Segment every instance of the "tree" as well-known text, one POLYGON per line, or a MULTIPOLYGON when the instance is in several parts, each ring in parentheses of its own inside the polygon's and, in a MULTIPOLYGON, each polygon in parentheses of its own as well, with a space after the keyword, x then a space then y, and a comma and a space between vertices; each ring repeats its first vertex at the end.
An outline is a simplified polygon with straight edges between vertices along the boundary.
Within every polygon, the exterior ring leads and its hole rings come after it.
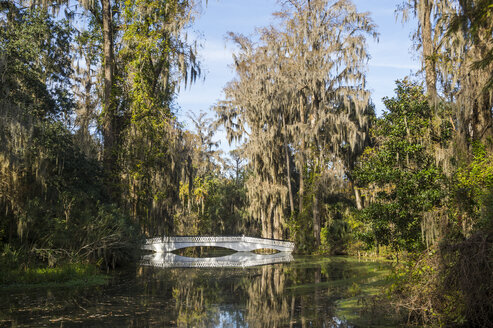
MULTIPOLYGON (((221 168, 219 164, 221 151, 217 150, 219 142, 213 140, 215 129, 212 119, 208 118, 206 113, 202 112, 197 115, 189 111, 188 116, 194 126, 194 131, 185 131, 187 148, 188 148, 183 169, 183 174, 180 184, 180 198, 182 201, 182 212, 180 216, 178 225, 191 226, 197 226, 203 223, 206 203, 210 188, 214 188, 221 176, 221 168)), ((182 233, 191 234, 193 231, 182 231, 182 233)), ((219 222, 223 218, 217 218, 219 222)))
POLYGON ((123 201, 131 210, 132 214, 148 234, 170 234, 173 230, 173 219, 179 199, 179 183, 189 155, 186 138, 172 111, 172 101, 179 84, 183 82, 192 83, 199 75, 200 71, 194 48, 183 39, 183 31, 193 19, 194 1, 160 1, 144 0, 125 3, 122 9, 122 46, 118 54, 121 72, 123 93, 121 97, 123 111, 120 118, 120 142, 118 149, 119 180, 122 187, 123 201))
POLYGON ((207 118, 207 113, 201 112, 197 115, 189 111, 188 116, 194 126, 194 134, 197 138, 196 143, 197 150, 193 152, 196 157, 193 161, 197 167, 198 175, 203 176, 207 174, 211 174, 218 173, 220 169, 219 165, 221 151, 216 149, 218 148, 220 142, 212 140, 216 131, 212 118, 207 118))
POLYGON ((376 36, 373 24, 366 14, 358 13, 350 1, 287 1, 277 15, 280 21, 279 27, 272 26, 258 30, 258 43, 242 35, 230 33, 230 38, 240 47, 240 52, 235 58, 235 69, 238 77, 225 88, 226 100, 218 104, 216 109, 220 121, 226 128, 230 139, 247 138, 245 150, 253 172, 247 183, 251 210, 262 223, 264 237, 282 238, 286 223, 285 215, 286 203, 289 198, 290 216, 295 217, 294 195, 297 189, 299 218, 308 207, 313 216, 311 224, 316 247, 320 240, 319 196, 324 190, 323 186, 332 181, 334 187, 342 182, 346 168, 344 164, 344 149, 355 151, 362 148, 366 135, 369 94, 365 89, 364 65, 367 58, 365 39, 366 34, 376 36), (299 178, 296 186, 293 180, 295 174, 299 178), (310 185, 306 186, 306 178, 310 178, 310 185))
POLYGON ((396 97, 383 99, 388 111, 383 114, 382 118, 378 119, 372 132, 375 146, 366 149, 354 173, 357 183, 363 189, 368 206, 361 213, 363 220, 371 224, 374 236, 369 238, 372 243, 382 245, 390 245, 396 251, 403 250, 417 251, 436 242, 443 233, 443 228, 448 222, 446 214, 447 199, 446 178, 434 161, 434 154, 437 148, 451 141, 453 130, 450 122, 439 120, 430 108, 422 86, 405 81, 397 81, 396 97))
MULTIPOLYGON (((427 90, 436 105, 438 95, 447 101, 455 103, 457 114, 457 128, 460 133, 458 141, 465 146, 466 150, 470 150, 473 141, 486 142, 493 134, 491 85, 493 66, 492 56, 493 51, 491 31, 493 27, 490 17, 492 9, 488 0, 463 1, 459 0, 436 1, 430 0, 410 0, 400 8, 406 14, 406 10, 412 9, 419 21, 416 37, 418 48, 422 46, 422 56, 424 64, 427 90)), ((464 146, 457 149, 463 150, 464 146)))
POLYGON ((450 15, 446 16, 442 14, 446 23, 447 31, 444 36, 443 41, 445 45, 443 54, 447 56, 443 63, 440 72, 444 78, 448 77, 452 82, 451 95, 456 102, 460 124, 458 128, 462 138, 467 142, 470 151, 475 141, 487 143, 490 150, 493 146, 490 140, 493 135, 493 49, 493 20, 491 16, 493 12, 491 1, 484 0, 464 1, 458 0, 455 6, 456 10, 450 15))
MULTIPOLYGON (((404 21, 408 20, 408 11, 411 10, 416 18, 418 18, 418 27, 413 37, 415 42, 416 48, 422 50, 422 60, 425 73, 426 89, 431 103, 437 101, 437 57, 436 53, 439 47, 441 29, 440 20, 440 14, 437 10, 437 6, 441 1, 429 0, 409 0, 397 8, 402 12, 404 21)), ((449 1, 442 1, 441 6, 446 10, 448 10, 449 1)))
MULTIPOLYGON (((22 217, 26 218, 27 202, 37 193, 46 193, 46 182, 51 177, 46 165, 50 162, 50 144, 43 144, 51 128, 55 129, 56 122, 71 114, 73 107, 69 92, 71 68, 68 54, 70 43, 71 31, 65 22, 55 23, 46 11, 21 9, 13 2, 6 2, 0 8, 0 22, 3 26, 0 30, 0 73, 2 77, 0 88, 0 108, 2 119, 0 123, 1 157, 2 161, 0 198, 2 205, 2 215, 3 226, 7 228, 8 241, 12 241, 15 235, 16 226, 23 228, 22 217), (33 195, 28 191, 31 183, 33 195)), ((16 229, 21 236, 24 229, 16 229)))
POLYGON ((12 2, 0 8, 0 52, 2 56, 0 71, 4 83, 0 87, 0 138, 2 145, 0 152, 2 163, 0 174, 0 243, 9 245, 21 254, 28 255, 23 265, 33 265, 36 259, 43 259, 50 266, 61 260, 102 260, 108 267, 129 258, 129 251, 139 236, 125 214, 109 204, 104 192, 102 169, 95 156, 87 156, 78 144, 69 126, 69 119, 74 113, 74 100, 70 91, 72 74, 70 55, 70 48, 73 32, 66 20, 57 21, 43 8, 23 8, 12 2))

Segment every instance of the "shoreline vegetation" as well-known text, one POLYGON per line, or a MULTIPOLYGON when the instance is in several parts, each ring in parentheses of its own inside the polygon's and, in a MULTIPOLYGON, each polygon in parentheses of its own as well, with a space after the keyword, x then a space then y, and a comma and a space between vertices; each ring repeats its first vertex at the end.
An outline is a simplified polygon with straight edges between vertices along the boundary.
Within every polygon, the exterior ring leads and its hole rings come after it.
POLYGON ((77 285, 84 282, 100 284, 99 270, 108 272, 134 261, 138 246, 144 238, 165 235, 246 235, 294 241, 300 254, 324 254, 377 255, 392 259, 393 267, 387 305, 402 315, 404 325, 493 327, 493 35, 493 6, 489 0, 407 0, 395 10, 404 18, 415 16, 416 32, 413 37, 422 66, 420 73, 396 81, 395 94, 382 99, 387 109, 377 117, 365 76, 369 58, 367 39, 378 39, 377 24, 369 13, 361 13, 350 0, 280 0, 275 24, 257 30, 250 38, 230 31, 228 41, 236 45, 234 79, 224 87, 223 98, 213 105, 214 119, 202 112, 188 113, 193 126, 187 128, 178 120, 176 98, 180 85, 187 87, 203 77, 199 59, 200 49, 186 36, 204 1, 196 0, 81 1, 76 7, 67 2, 48 3, 0 0, 0 261, 3 282, 77 285), (241 146, 225 155, 220 150, 214 132, 223 128, 229 141, 239 141, 241 146))
POLYGON ((103 285, 109 280, 109 276, 103 273, 98 267, 93 264, 84 264, 76 263, 74 264, 67 264, 56 267, 44 267, 17 269, 6 269, 2 268, 0 271, 0 290, 16 289, 51 288, 67 287, 71 288, 76 287, 87 287, 103 285))

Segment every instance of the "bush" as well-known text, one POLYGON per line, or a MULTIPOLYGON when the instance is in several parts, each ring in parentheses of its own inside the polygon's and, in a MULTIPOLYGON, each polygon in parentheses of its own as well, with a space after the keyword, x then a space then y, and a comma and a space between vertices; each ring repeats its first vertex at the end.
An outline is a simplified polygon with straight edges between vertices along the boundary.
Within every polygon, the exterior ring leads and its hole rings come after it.
POLYGON ((99 204, 97 210, 97 215, 86 223, 82 228, 84 237, 76 255, 93 260, 101 260, 108 269, 110 265, 113 269, 117 265, 128 262, 135 258, 135 250, 140 241, 141 235, 138 226, 132 222, 128 215, 114 205, 99 204))
POLYGON ((445 240, 431 251, 426 251, 410 261, 397 267, 392 277, 394 281, 390 291, 396 307, 407 314, 408 324, 419 324, 449 326, 493 327, 493 233, 484 231, 475 233, 471 237, 462 240, 452 239, 445 240))
MULTIPOLYGON (((464 317, 468 325, 476 327, 493 327, 493 233, 490 231, 483 231, 475 233, 464 241, 447 243, 442 246, 442 254, 447 255, 442 257, 444 276, 444 280, 441 286, 444 294, 449 296, 450 300, 457 299, 454 303, 460 302, 462 311, 460 318, 464 317)), ((444 314, 447 320, 451 322, 455 317, 450 315, 450 305, 443 310, 447 310, 444 314)))

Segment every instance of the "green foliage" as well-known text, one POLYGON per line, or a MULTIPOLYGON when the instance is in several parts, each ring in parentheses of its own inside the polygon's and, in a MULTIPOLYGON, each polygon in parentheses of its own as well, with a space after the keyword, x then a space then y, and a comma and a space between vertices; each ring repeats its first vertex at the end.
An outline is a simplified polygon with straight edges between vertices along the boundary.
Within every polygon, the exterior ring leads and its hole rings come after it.
POLYGON ((397 265, 392 279, 394 284, 390 291, 394 305, 407 315, 409 323, 422 325, 455 326, 468 325, 487 326, 491 325, 490 269, 491 265, 491 229, 492 215, 491 194, 493 178, 492 159, 486 147, 478 142, 473 142, 471 151, 460 149, 450 150, 450 143, 458 143, 458 134, 453 125, 453 114, 442 104, 431 110, 421 88, 417 85, 398 81, 397 98, 385 100, 388 110, 376 123, 373 132, 374 146, 366 149, 354 173, 357 183, 363 188, 366 206, 359 214, 359 219, 370 228, 359 237, 370 245, 390 245, 394 252, 409 251, 405 264, 397 265), (457 169, 455 157, 460 158, 463 163, 457 169))
POLYGON ((35 9, 29 10, 19 8, 13 3, 8 2, 7 7, 0 7, 0 16, 8 15, 8 23, 0 29, 0 71, 2 75, 2 85, 0 89, 0 102, 3 111, 6 106, 17 105, 19 111, 42 120, 47 117, 58 118, 69 113, 74 105, 71 97, 70 90, 71 83, 69 77, 72 71, 69 50, 73 31, 66 20, 56 21, 50 17, 46 10, 35 9))
POLYGON ((489 327, 493 323, 491 315, 493 311, 493 299, 492 295, 493 285, 491 278, 493 251, 493 240, 491 231, 478 231, 466 239, 444 238, 439 246, 435 246, 422 253, 413 255, 407 262, 396 266, 390 278, 393 283, 390 290, 395 306, 407 314, 409 324, 440 326, 462 326, 489 327))
POLYGON ((361 221, 370 223, 372 234, 366 236, 366 241, 374 244, 389 245, 396 250, 420 250, 424 246, 421 227, 423 214, 442 206, 446 195, 445 175, 436 164, 433 154, 440 146, 449 142, 451 125, 438 120, 428 105, 428 100, 424 95, 422 87, 407 81, 397 82, 396 97, 383 99, 388 111, 377 121, 372 131, 375 146, 366 149, 354 174, 358 185, 363 188, 368 205, 360 214, 361 221))
POLYGON ((35 266, 42 262, 52 267, 58 263, 90 260, 110 267, 127 260, 139 236, 139 232, 130 221, 127 214, 108 202, 103 183, 103 169, 96 156, 89 156, 82 150, 68 124, 68 116, 73 115, 73 96, 70 91, 72 74, 70 55, 70 47, 73 31, 66 21, 55 20, 44 10, 18 8, 13 2, 2 8, 2 19, 7 14, 7 20, 0 30, 0 49, 4 66, 0 66, 0 73, 6 82, 0 85, 0 112, 2 116, 0 123, 0 174, 0 245, 6 249, 3 257, 7 267, 24 266, 35 266))
POLYGON ((19 249, 16 249, 12 247, 8 244, 4 244, 3 247, 2 251, 0 255, 0 267, 1 267, 3 271, 7 271, 17 269, 18 265, 24 261, 25 260, 21 257, 24 255, 19 249))
POLYGON ((307 200, 307 196, 303 205, 303 210, 290 218, 287 225, 293 240, 296 246, 296 252, 303 254, 310 254, 317 251, 315 244, 315 239, 313 235, 312 218, 312 214, 309 205, 307 205, 307 200))
POLYGON ((205 204, 205 211, 203 221, 207 222, 206 227, 208 227, 200 232, 209 235, 239 235, 243 234, 248 235, 258 235, 257 226, 252 224, 248 219, 248 215, 245 210, 246 206, 246 192, 243 180, 240 182, 229 178, 219 178, 213 180, 213 184, 210 185, 205 204))
POLYGON ((352 240, 352 230, 349 221, 352 214, 349 207, 345 204, 341 202, 330 202, 330 200, 326 206, 326 219, 325 225, 321 230, 321 249, 326 252, 338 255, 347 254, 348 248, 352 240))
POLYGON ((191 235, 258 235, 258 227, 251 219, 246 211, 246 190, 243 178, 239 179, 221 176, 205 176, 204 178, 196 177, 192 191, 192 195, 189 195, 189 188, 188 184, 182 184, 181 189, 180 196, 184 204, 183 211, 176 218, 175 224, 177 231, 182 234, 191 235), (187 205, 189 197, 191 200, 191 207, 187 209, 187 205))
POLYGON ((193 47, 182 37, 181 32, 194 17, 192 13, 193 3, 187 0, 160 1, 148 0, 122 1, 122 47, 118 54, 121 61, 120 82, 124 91, 120 96, 124 101, 121 111, 121 140, 118 148, 119 156, 118 164, 121 175, 122 201, 147 235, 173 234, 173 219, 179 204, 179 187, 185 168, 187 159, 191 154, 186 134, 177 123, 172 110, 172 101, 179 83, 183 81, 191 83, 201 74, 193 47))
POLYGON ((485 229, 490 231, 493 227, 493 204, 492 200, 493 190, 493 154, 488 153, 485 146, 478 142, 473 143, 472 156, 470 163, 459 168, 456 174, 455 195, 458 203, 457 209, 459 220, 458 224, 464 227, 464 233, 469 234, 472 230, 485 229))
MULTIPOLYGON (((440 318, 438 314, 438 307, 440 295, 438 289, 441 279, 439 272, 436 250, 422 254, 409 259, 407 263, 395 265, 393 272, 390 277, 392 284, 389 291, 396 303, 397 308, 404 308, 407 313, 407 324, 440 323, 440 318)), ((458 308, 456 312, 461 312, 458 308)))

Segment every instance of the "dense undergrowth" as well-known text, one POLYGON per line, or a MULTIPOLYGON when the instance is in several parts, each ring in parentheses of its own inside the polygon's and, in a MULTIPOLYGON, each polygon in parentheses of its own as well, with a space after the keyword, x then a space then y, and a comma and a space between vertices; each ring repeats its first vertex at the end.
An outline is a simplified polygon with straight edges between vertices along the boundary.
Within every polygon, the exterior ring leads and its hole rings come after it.
POLYGON ((22 288, 45 287, 77 286, 96 285, 104 284, 107 280, 107 276, 101 273, 101 266, 96 263, 90 263, 86 261, 80 261, 72 263, 67 261, 60 262, 49 266, 41 259, 27 259, 24 257, 30 255, 36 258, 36 254, 28 254, 29 252, 17 250, 7 245, 5 245, 0 256, 0 285, 3 288, 22 288))

